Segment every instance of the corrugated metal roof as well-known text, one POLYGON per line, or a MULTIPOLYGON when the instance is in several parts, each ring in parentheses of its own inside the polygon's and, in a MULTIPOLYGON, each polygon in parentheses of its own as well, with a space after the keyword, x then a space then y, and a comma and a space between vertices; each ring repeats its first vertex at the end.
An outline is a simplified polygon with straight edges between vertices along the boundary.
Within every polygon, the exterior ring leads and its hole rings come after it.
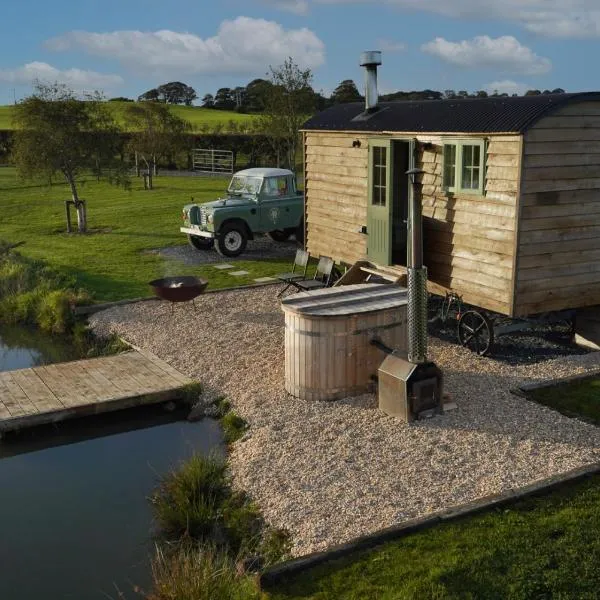
POLYGON ((406 132, 448 132, 483 133, 506 132, 522 133, 534 124, 540 118, 568 104, 588 100, 600 100, 600 91, 569 94, 553 94, 521 97, 477 98, 450 100, 402 101, 380 103, 376 111, 368 115, 364 113, 364 103, 353 103, 336 105, 314 116, 305 123, 302 129, 309 130, 338 130, 406 132))

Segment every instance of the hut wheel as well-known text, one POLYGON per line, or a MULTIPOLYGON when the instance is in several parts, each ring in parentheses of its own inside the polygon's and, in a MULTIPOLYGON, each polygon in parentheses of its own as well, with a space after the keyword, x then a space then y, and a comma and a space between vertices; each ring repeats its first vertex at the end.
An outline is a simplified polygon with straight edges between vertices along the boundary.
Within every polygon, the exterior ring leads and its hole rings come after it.
POLYGON ((492 320, 484 314, 470 309, 461 315, 458 322, 458 339, 461 345, 481 356, 485 356, 490 350, 494 341, 494 330, 492 320))

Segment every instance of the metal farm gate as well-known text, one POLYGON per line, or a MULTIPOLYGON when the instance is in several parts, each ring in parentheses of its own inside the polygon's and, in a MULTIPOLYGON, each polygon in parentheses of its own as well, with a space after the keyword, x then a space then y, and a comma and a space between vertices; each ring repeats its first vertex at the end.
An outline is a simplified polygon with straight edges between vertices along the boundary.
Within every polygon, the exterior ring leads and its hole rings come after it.
POLYGON ((194 149, 192 157, 193 161, 192 170, 202 173, 222 175, 225 174, 232 174, 234 166, 233 156, 233 152, 229 150, 201 149, 194 149))

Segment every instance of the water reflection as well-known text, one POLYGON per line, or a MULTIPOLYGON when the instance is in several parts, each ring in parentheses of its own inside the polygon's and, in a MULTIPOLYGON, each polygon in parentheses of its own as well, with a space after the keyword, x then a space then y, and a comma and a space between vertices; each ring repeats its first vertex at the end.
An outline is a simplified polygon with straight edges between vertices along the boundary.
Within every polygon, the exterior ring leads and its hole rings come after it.
POLYGON ((162 407, 149 407, 63 423, 7 436, 0 444, 0 512, 2 523, 0 542, 0 598, 6 600, 138 598, 133 587, 138 586, 147 590, 150 583, 150 557, 153 550, 152 518, 147 498, 155 487, 158 477, 195 452, 223 451, 221 433, 216 422, 208 420, 193 424, 181 420, 183 412, 166 413, 162 407))
POLYGON ((81 357, 66 337, 41 333, 37 330, 19 326, 1 326, 0 331, 0 371, 5 371, 77 359, 81 357))

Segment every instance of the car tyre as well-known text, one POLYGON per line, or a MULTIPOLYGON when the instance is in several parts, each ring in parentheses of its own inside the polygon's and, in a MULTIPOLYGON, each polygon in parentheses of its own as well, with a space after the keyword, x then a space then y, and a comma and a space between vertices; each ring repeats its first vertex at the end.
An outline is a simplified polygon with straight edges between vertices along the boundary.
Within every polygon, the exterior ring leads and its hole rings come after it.
POLYGON ((243 253, 247 245, 248 239, 248 235, 244 227, 238 224, 231 224, 223 226, 220 233, 216 239, 216 248, 218 253, 225 257, 234 257, 243 253))
POLYGON ((188 242, 190 246, 199 251, 204 251, 211 250, 214 245, 214 238, 206 238, 192 235, 188 235, 188 242))

